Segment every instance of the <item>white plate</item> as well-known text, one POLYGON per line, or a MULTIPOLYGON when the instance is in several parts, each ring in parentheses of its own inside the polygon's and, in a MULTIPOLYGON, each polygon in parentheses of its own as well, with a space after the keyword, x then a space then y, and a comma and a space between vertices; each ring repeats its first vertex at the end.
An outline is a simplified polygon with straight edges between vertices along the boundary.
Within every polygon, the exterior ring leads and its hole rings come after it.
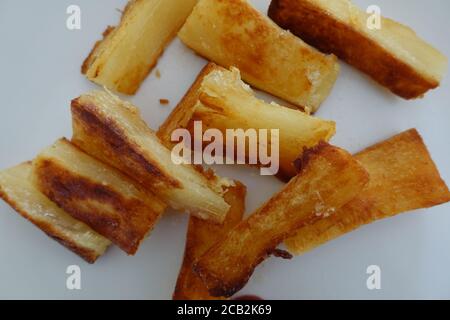
MULTIPOLYGON (((43 148, 62 136, 71 137, 70 100, 95 87, 80 74, 80 65, 106 26, 117 24, 120 14, 115 8, 124 8, 125 0, 40 0, 0 0, 0 94, 0 168, 6 168, 33 157, 43 148), (77 31, 66 30, 66 8, 72 4, 80 5, 82 12, 82 29, 77 31)), ((450 231, 450 204, 403 215, 367 226, 289 262, 272 258, 259 267, 241 294, 256 294, 268 299, 363 298, 450 298, 450 231), (369 291, 366 286, 366 267, 375 264, 382 268, 382 290, 369 291)), ((0 298, 115 299, 167 299, 171 297, 183 254, 187 219, 186 215, 170 213, 165 217, 135 257, 128 257, 117 248, 112 248, 94 265, 89 265, 44 235, 1 201, 0 211, 0 298), (80 265, 82 273, 82 288, 79 292, 66 290, 66 267, 73 264, 80 265)), ((394 96, 351 67, 342 64, 342 72, 331 95, 319 111, 318 116, 337 121, 338 131, 333 143, 354 152, 409 128, 416 127, 423 136, 444 179, 450 183, 450 77, 446 77, 441 87, 420 100, 408 102, 394 96)), ((170 46, 157 66, 163 76, 159 80, 152 73, 132 101, 140 107, 151 128, 157 128, 184 94, 205 62, 176 40, 170 46), (170 107, 158 105, 160 97, 170 99, 170 107)), ((411 26, 424 38, 449 56, 450 2, 445 0, 358 0, 357 4, 366 7, 372 4, 380 5, 383 14, 411 26)), ((219 169, 219 173, 242 180, 249 187, 248 211, 253 210, 283 185, 273 177, 259 177, 256 169, 228 167, 219 169)), ((259 9, 266 12, 269 0, 252 0, 259 9)))

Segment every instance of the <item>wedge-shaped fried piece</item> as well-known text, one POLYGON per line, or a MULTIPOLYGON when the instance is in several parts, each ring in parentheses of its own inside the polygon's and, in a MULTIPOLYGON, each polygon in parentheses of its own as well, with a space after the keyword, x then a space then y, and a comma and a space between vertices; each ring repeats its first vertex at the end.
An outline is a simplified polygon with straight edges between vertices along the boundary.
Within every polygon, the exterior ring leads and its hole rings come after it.
POLYGON ((149 189, 169 204, 174 208, 186 210, 203 219, 210 219, 215 222, 222 222, 230 206, 223 200, 222 189, 217 187, 216 181, 210 181, 193 166, 189 165, 176 165, 172 160, 171 151, 163 145, 156 135, 145 123, 140 116, 138 109, 134 106, 109 93, 96 91, 82 96, 72 101, 73 131, 73 142, 87 153, 115 167, 149 189))
POLYGON ((296 170, 293 163, 298 156, 303 152, 304 148, 310 148, 316 145, 321 141, 328 141, 335 133, 335 122, 327 121, 310 116, 303 112, 278 105, 274 103, 268 104, 256 97, 253 92, 240 78, 239 70, 232 67, 230 71, 211 63, 203 70, 190 90, 162 127, 166 129, 170 127, 174 129, 178 126, 188 128, 192 131, 195 121, 201 121, 203 129, 220 129, 226 138, 226 129, 279 129, 279 148, 280 176, 290 178, 296 175, 296 170))
POLYGON ((119 27, 109 27, 104 33, 104 39, 98 42, 82 66, 82 73, 86 75, 89 80, 115 91, 127 94, 134 94, 148 74, 156 64, 158 59, 167 45, 173 38, 181 27, 192 10, 198 0, 130 0, 124 12, 119 27))
POLYGON ((115 169, 104 164, 86 154, 66 140, 61 139, 52 146, 41 152, 33 162, 33 179, 40 190, 48 197, 75 218, 84 222, 117 245, 128 254, 135 254, 140 244, 152 229, 164 211, 165 205, 152 194, 115 169))
POLYGON ((285 242, 290 252, 297 254, 302 254, 324 243, 377 220, 394 216, 400 213, 417 209, 435 206, 450 201, 450 193, 445 183, 442 179, 421 138, 416 130, 409 130, 381 143, 371 147, 354 156, 365 168, 369 172, 370 182, 356 198, 329 217, 303 227, 299 229, 296 235, 285 242))
POLYGON ((406 99, 411 99, 421 97, 429 90, 438 87, 447 69, 448 61, 444 55, 417 36, 413 30, 390 19, 382 18, 380 29, 372 28, 368 21, 370 16, 347 0, 272 0, 268 15, 282 28, 288 29, 308 43, 327 53, 333 53, 350 64, 356 67, 396 94, 406 99))
POLYGON ((202 256, 196 264, 194 269, 204 282, 212 296, 231 296, 244 286, 253 272, 255 267, 275 251, 277 246, 302 226, 320 219, 346 204, 356 196, 368 181, 368 174, 357 161, 345 151, 322 142, 316 147, 307 151, 299 161, 301 169, 299 174, 291 180, 283 190, 275 196, 248 218, 239 224, 202 256))
POLYGON ((39 228, 49 236, 63 245, 90 263, 94 263, 98 257, 102 255, 110 244, 110 241, 97 233, 85 224, 77 220, 61 209, 44 195, 37 188, 31 181, 32 166, 30 161, 17 166, 0 172, 0 197, 6 201, 12 208, 39 228))
POLYGON ((193 267, 196 260, 201 256, 215 243, 225 236, 227 232, 237 225, 242 219, 245 209, 245 202, 246 190, 245 186, 236 181, 234 185, 229 187, 225 194, 225 199, 230 206, 230 209, 224 222, 222 225, 213 224, 207 221, 201 220, 195 217, 191 217, 189 223, 184 258, 173 296, 173 300, 201 300, 218 299, 211 296, 202 281, 193 271, 193 267))
POLYGON ((251 85, 314 112, 330 93, 339 72, 339 67, 336 56, 327 56, 306 44, 298 38, 275 25, 272 21, 255 9, 245 0, 200 0, 178 35, 185 44, 201 55, 225 67, 235 66, 241 70, 243 79, 251 85))

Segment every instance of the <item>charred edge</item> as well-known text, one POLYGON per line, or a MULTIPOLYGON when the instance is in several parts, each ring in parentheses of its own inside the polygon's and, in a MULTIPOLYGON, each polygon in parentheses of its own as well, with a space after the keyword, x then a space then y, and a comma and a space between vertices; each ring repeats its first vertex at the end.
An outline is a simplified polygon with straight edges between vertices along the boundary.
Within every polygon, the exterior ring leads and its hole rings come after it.
POLYGON ((295 12, 299 14, 298 16, 292 14, 292 8, 288 1, 280 0, 273 0, 269 10, 269 17, 282 28, 287 29, 307 43, 325 53, 332 53, 344 60, 369 76, 381 85, 385 87, 393 93, 407 100, 415 99, 421 96, 430 90, 439 87, 439 82, 425 78, 412 67, 394 56, 375 41, 360 34, 351 27, 346 24, 336 20, 313 5, 300 3, 295 12), (346 43, 335 45, 327 37, 313 32, 307 27, 303 28, 298 25, 300 21, 306 23, 314 17, 321 22, 315 30, 324 27, 326 24, 330 30, 345 30, 345 34, 351 34, 353 38, 359 38, 352 43, 358 43, 358 46, 351 51, 356 52, 364 47, 370 48, 373 54, 378 57, 377 61, 382 61, 383 68, 379 66, 375 68, 371 65, 361 63, 360 59, 353 56, 346 50, 352 42, 345 37, 340 40, 346 43))
POLYGON ((299 173, 304 170, 313 157, 315 156, 327 148, 330 147, 330 144, 324 141, 321 141, 315 146, 311 148, 307 148, 305 147, 303 152, 301 156, 297 159, 294 161, 294 165, 297 170, 299 173))
MULTIPOLYGON (((116 155, 124 155, 143 168, 146 172, 167 184, 171 188, 181 189, 182 185, 179 181, 167 176, 158 168, 150 163, 145 158, 136 148, 134 144, 129 141, 122 129, 118 127, 114 121, 109 119, 103 120, 98 117, 95 113, 95 106, 92 106, 81 104, 78 99, 74 99, 71 104, 73 114, 82 121, 84 130, 95 136, 100 136, 116 155)), ((145 185, 145 181, 140 178, 139 182, 145 185)))
POLYGON ((0 198, 10 205, 11 208, 13 209, 23 217, 34 225, 47 235, 50 238, 56 241, 63 246, 74 253, 87 262, 91 264, 95 263, 99 255, 95 251, 79 246, 73 241, 69 238, 64 238, 63 234, 59 234, 57 230, 50 224, 46 222, 42 222, 34 220, 26 211, 22 210, 16 202, 9 198, 7 194, 3 192, 2 188, 0 188, 0 198))
POLYGON ((122 249, 129 254, 135 254, 141 241, 145 235, 130 229, 127 225, 123 223, 120 217, 111 218, 104 215, 100 217, 75 207, 71 203, 74 201, 94 199, 102 203, 108 203, 113 207, 120 212, 130 212, 127 207, 126 200, 104 186, 100 186, 85 179, 81 178, 71 177, 71 173, 60 167, 49 160, 43 160, 38 166, 37 170, 41 172, 38 179, 40 184, 43 188, 43 193, 50 199, 76 219, 80 220, 87 224, 97 232, 114 242, 122 249))
POLYGON ((205 272, 201 266, 197 264, 194 264, 193 269, 194 273, 196 273, 205 284, 209 292, 212 297, 218 297, 229 298, 242 289, 248 282, 253 271, 247 273, 241 280, 232 282, 226 283, 217 277, 211 275, 207 272, 205 272))
MULTIPOLYGON (((81 68, 81 72, 82 74, 86 74, 91 66, 95 60, 95 55, 100 46, 115 29, 116 28, 112 26, 108 26, 104 32, 102 33, 103 39, 100 40, 96 42, 93 48, 86 59, 84 61, 81 68)), ((96 76, 98 75, 97 73, 96 76)))

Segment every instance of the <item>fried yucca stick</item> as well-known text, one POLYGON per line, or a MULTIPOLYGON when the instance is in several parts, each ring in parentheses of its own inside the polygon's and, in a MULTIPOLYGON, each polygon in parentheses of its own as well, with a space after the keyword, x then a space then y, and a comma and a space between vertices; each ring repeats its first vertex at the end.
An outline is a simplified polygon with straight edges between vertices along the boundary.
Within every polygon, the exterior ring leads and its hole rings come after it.
POLYGON ((49 236, 90 263, 94 263, 98 257, 102 255, 110 244, 110 241, 97 233, 85 224, 77 220, 61 209, 44 195, 37 188, 31 181, 32 166, 30 161, 17 166, 0 172, 0 197, 4 199, 9 205, 21 215, 39 228, 49 236))
POLYGON ((48 197, 76 219, 82 221, 117 245, 128 254, 135 254, 139 246, 154 226, 164 211, 166 205, 148 191, 115 169, 86 154, 66 140, 61 139, 52 146, 41 152, 33 162, 33 179, 40 190, 48 197))
POLYGON ((155 193, 174 208, 186 210, 203 219, 208 219, 222 223, 230 206, 223 200, 222 189, 218 187, 215 179, 209 179, 193 166, 189 165, 177 165, 172 161, 171 152, 162 143, 142 119, 136 107, 107 92, 96 91, 82 96, 72 101, 73 136, 72 141, 87 153, 115 167, 155 193))
POLYGON ((213 224, 207 221, 201 220, 195 217, 191 216, 188 227, 186 244, 183 262, 173 296, 173 300, 203 300, 218 299, 211 296, 202 281, 193 271, 193 267, 196 260, 201 256, 215 243, 225 236, 227 232, 237 225, 242 219, 245 209, 245 204, 246 190, 245 186, 236 181, 234 185, 229 187, 225 194, 225 199, 230 206, 230 209, 224 222, 222 225, 213 224))
POLYGON ((329 94, 336 80, 339 70, 336 56, 331 55, 327 56, 306 44, 298 38, 275 25, 272 21, 255 9, 245 0, 200 0, 182 28, 178 35, 185 44, 201 55, 227 68, 233 66, 239 68, 245 81, 258 88, 306 109, 310 111, 316 111, 329 94))
POLYGON ((192 131, 194 121, 202 121, 203 129, 219 129, 226 138, 226 129, 279 129, 280 177, 290 178, 296 175, 296 170, 293 163, 305 148, 310 148, 316 145, 321 141, 328 141, 335 133, 335 123, 310 116, 298 110, 294 110, 274 103, 268 104, 256 97, 253 92, 240 78, 239 70, 233 67, 230 71, 211 63, 204 68, 191 88, 183 99, 161 128, 172 131, 178 127, 188 128, 192 131))
MULTIPOLYGON (((223 178, 210 174, 207 170, 204 174, 210 175, 225 190, 224 197, 225 201, 231 206, 222 225, 199 219, 192 215, 190 217, 188 226, 184 257, 173 296, 173 300, 213 300, 217 298, 210 295, 207 289, 199 277, 193 271, 194 262, 230 230, 242 220, 245 209, 246 187, 238 181, 229 181, 224 188, 223 178)), ((179 123, 184 123, 183 118, 187 116, 181 108, 177 107, 178 112, 174 113, 173 121, 166 121, 164 125, 158 130, 157 134, 163 143, 167 148, 171 148, 176 144, 171 141, 171 135, 174 129, 178 128, 179 123)), ((189 98, 186 96, 184 100, 189 98)))
POLYGON ((130 0, 123 14, 119 27, 110 27, 103 33, 104 39, 96 43, 92 51, 82 66, 82 73, 86 75, 89 80, 115 91, 127 94, 134 94, 156 63, 165 48, 174 37, 183 24, 198 0, 130 0))
POLYGON ((382 18, 381 29, 370 30, 367 23, 369 15, 355 6, 348 0, 272 0, 268 15, 282 28, 288 29, 308 43, 327 53, 334 53, 339 57, 367 74, 394 93, 406 99, 414 99, 422 96, 429 90, 438 87, 447 69, 448 61, 444 55, 423 40, 419 38, 413 30, 390 19, 382 18))
POLYGON ((336 210, 353 199, 368 182, 368 174, 356 160, 345 151, 322 142, 316 147, 305 152, 298 162, 301 169, 298 175, 291 180, 282 191, 275 196, 248 218, 239 224, 202 256, 195 265, 194 269, 204 282, 211 295, 229 297, 242 288, 247 282, 257 265, 273 253, 277 246, 302 226, 320 219, 336 210))
POLYGON ((416 130, 409 130, 394 137, 369 148, 354 156, 370 174, 370 182, 356 198, 329 217, 298 229, 297 235, 285 241, 289 251, 295 254, 302 254, 320 245, 365 225, 380 219, 391 217, 403 212, 435 206, 450 201, 450 193, 445 183, 442 179, 421 138, 416 130))

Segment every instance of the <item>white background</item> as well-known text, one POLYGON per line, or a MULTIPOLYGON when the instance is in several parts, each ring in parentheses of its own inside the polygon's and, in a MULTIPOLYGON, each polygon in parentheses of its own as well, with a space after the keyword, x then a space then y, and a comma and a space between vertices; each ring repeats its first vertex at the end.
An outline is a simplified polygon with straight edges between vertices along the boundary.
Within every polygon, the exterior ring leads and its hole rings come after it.
MULTIPOLYGON (((70 100, 95 87, 80 74, 81 63, 107 25, 116 25, 121 14, 115 8, 124 8, 125 0, 44 0, 38 1, 0 0, 0 170, 30 159, 61 136, 71 137, 70 100), (78 4, 82 10, 82 28, 79 32, 66 30, 66 8, 71 4, 78 4)), ((401 298, 450 298, 450 204, 410 213, 364 227, 301 257, 288 261, 272 258, 259 267, 242 294, 256 294, 268 299, 401 298), (366 267, 374 263, 382 268, 382 291, 369 291, 366 287, 366 267)), ((168 213, 135 257, 128 257, 117 248, 112 248, 94 265, 89 265, 45 235, 1 202, 0 207, 0 298, 115 299, 166 299, 171 297, 183 254, 187 216, 182 214, 168 213), (82 291, 68 291, 65 286, 67 265, 79 264, 82 271, 82 291)), ((331 95, 319 111, 318 116, 337 121, 338 131, 333 143, 354 152, 415 126, 423 136, 445 180, 450 182, 450 89, 450 77, 446 78, 440 88, 430 93, 422 100, 408 102, 394 96, 362 74, 342 63, 342 72, 331 95)), ((132 101, 140 107, 146 120, 152 128, 157 129, 186 91, 205 62, 176 40, 170 46, 157 66, 163 76, 159 80, 152 73, 132 101), (160 97, 170 99, 170 107, 158 105, 160 97)), ((450 56, 450 2, 445 0, 358 0, 358 4, 366 7, 372 4, 380 5, 383 14, 411 26, 425 39, 450 56)), ((249 193, 247 204, 250 213, 283 185, 273 177, 259 177, 256 169, 230 167, 218 169, 220 173, 247 183, 249 193)), ((269 0, 252 0, 259 9, 266 13, 269 0)))

